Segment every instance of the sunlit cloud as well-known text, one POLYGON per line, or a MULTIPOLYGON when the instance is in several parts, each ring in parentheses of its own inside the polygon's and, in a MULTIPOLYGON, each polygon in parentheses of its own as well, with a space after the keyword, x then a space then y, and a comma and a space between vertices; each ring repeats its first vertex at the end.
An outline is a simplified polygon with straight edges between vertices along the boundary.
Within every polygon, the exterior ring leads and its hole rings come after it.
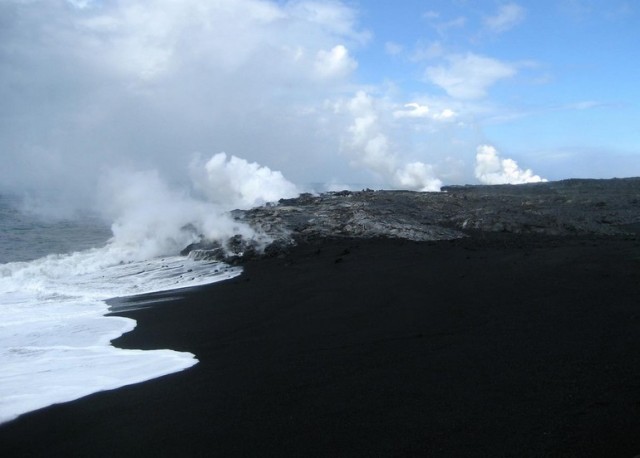
POLYGON ((404 109, 396 111, 393 113, 396 118, 421 118, 429 116, 430 112, 429 107, 425 105, 421 105, 417 103, 408 103, 404 105, 404 109))
POLYGON ((349 56, 348 50, 342 45, 337 45, 329 51, 320 50, 317 54, 315 64, 314 64, 317 75, 321 78, 341 78, 346 76, 357 68, 357 62, 349 56))
POLYGON ((433 111, 426 105, 421 105, 415 102, 404 104, 404 109, 394 111, 392 115, 396 118, 428 118, 436 120, 449 120, 456 117, 456 112, 449 108, 445 108, 439 111, 433 111))
MULTIPOLYGON (((359 91, 356 95, 345 103, 343 108, 351 117, 351 123, 347 129, 347 133, 342 145, 342 150, 352 158, 352 165, 359 167, 364 167, 380 177, 385 184, 400 188, 421 191, 439 191, 443 183, 435 175, 433 166, 420 161, 402 161, 397 152, 392 139, 381 119, 381 115, 376 105, 376 100, 364 91, 359 91)), ((422 108, 417 104, 411 104, 419 110, 422 108)))
POLYGON ((524 20, 526 13, 525 9, 521 6, 515 3, 509 3, 507 4, 501 5, 495 15, 485 17, 484 22, 485 26, 491 31, 497 33, 505 32, 519 24, 524 20))
POLYGON ((514 76, 517 72, 516 66, 495 59, 471 53, 461 55, 452 55, 447 57, 447 65, 428 66, 425 73, 429 81, 445 90, 449 96, 458 99, 478 99, 486 96, 489 88, 500 80, 514 76))

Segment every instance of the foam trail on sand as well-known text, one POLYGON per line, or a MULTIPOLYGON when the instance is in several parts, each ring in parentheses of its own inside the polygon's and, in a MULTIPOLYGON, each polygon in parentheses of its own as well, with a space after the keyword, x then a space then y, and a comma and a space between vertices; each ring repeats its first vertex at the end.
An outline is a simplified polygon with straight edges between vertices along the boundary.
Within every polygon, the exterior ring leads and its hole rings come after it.
POLYGON ((197 362, 193 354, 168 350, 143 351, 118 349, 110 345, 111 340, 135 328, 135 321, 120 317, 104 317, 109 308, 104 301, 114 296, 131 295, 194 286, 231 278, 242 271, 219 263, 204 263, 177 256, 147 260, 132 260, 128 249, 112 243, 106 247, 65 255, 51 255, 36 261, 0 264, 0 299, 2 319, 0 326, 0 359, 3 369, 0 375, 0 422, 11 420, 20 414, 56 403, 70 401, 92 393, 139 382, 188 368, 197 362))

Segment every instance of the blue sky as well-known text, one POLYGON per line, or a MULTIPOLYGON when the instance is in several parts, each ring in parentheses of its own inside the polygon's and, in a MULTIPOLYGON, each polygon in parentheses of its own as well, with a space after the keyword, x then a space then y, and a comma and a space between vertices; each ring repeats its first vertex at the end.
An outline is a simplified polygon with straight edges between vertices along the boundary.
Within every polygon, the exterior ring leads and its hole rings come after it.
POLYGON ((302 189, 310 183, 432 190, 449 183, 513 183, 581 177, 640 176, 640 73, 637 46, 640 41, 640 2, 619 0, 487 1, 406 1, 138 0, 6 0, 0 4, 0 118, 0 148, 5 166, 0 172, 0 188, 28 192, 43 192, 67 197, 94 194, 102 176, 114 170, 153 171, 169 182, 186 186, 194 179, 194 166, 222 152, 279 172, 302 189))
POLYGON ((583 176, 608 176, 638 173, 640 160, 639 90, 640 66, 635 61, 636 45, 640 40, 638 2, 561 1, 483 2, 461 1, 404 1, 401 6, 380 7, 372 2, 360 2, 364 19, 370 21, 372 41, 358 56, 362 77, 374 84, 391 81, 398 85, 404 98, 447 96, 446 90, 424 74, 426 68, 445 62, 448 56, 470 53, 490 58, 514 68, 513 76, 497 78, 487 85, 487 94, 472 101, 488 109, 488 113, 477 117, 478 127, 487 141, 543 170, 545 175, 556 179, 573 176, 572 165, 583 176), (583 161, 595 161, 599 166, 591 168, 583 161))

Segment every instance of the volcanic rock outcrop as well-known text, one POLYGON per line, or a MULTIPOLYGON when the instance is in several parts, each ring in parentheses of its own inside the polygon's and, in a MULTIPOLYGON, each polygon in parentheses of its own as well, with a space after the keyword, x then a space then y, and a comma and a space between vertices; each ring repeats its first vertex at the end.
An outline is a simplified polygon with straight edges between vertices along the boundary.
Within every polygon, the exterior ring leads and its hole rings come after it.
POLYGON ((251 226, 260 236, 254 240, 244 240, 238 237, 222 243, 204 240, 185 249, 184 254, 191 252, 193 256, 230 260, 258 255, 273 255, 300 241, 326 237, 341 237, 358 238, 389 237, 420 241, 445 240, 459 238, 478 232, 504 232, 517 234, 566 235, 624 235, 635 236, 640 233, 640 178, 603 180, 575 179, 544 183, 513 185, 487 185, 446 186, 439 192, 378 191, 372 190, 331 192, 319 195, 306 194, 248 210, 231 212, 235 219, 251 226))

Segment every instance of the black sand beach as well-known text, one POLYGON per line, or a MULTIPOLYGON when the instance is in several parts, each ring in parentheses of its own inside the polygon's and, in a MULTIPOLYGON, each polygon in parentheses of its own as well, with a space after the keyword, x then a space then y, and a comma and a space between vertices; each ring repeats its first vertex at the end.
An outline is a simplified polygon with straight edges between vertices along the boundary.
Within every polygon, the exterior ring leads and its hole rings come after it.
POLYGON ((166 348, 194 352, 201 362, 187 371, 33 412, 0 427, 0 456, 445 456, 574 456, 631 457, 640 454, 640 241, 634 237, 558 238, 506 235, 479 236, 461 240, 420 243, 396 240, 327 240, 301 245, 286 256, 247 262, 243 275, 231 281, 180 293, 178 297, 142 310, 119 313, 137 319, 138 328, 114 342, 126 348, 166 348))

